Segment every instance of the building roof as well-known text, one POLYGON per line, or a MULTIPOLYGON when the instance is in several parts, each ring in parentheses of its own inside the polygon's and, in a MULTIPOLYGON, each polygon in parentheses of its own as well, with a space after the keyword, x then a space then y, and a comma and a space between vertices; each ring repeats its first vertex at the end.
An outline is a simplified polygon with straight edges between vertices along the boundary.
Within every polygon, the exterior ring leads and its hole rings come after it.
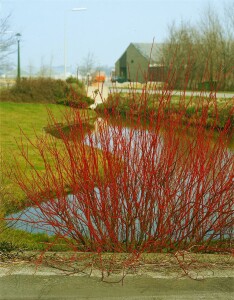
POLYGON ((157 62, 161 61, 161 52, 163 44, 144 43, 132 43, 132 44, 147 60, 151 60, 151 62, 157 62))

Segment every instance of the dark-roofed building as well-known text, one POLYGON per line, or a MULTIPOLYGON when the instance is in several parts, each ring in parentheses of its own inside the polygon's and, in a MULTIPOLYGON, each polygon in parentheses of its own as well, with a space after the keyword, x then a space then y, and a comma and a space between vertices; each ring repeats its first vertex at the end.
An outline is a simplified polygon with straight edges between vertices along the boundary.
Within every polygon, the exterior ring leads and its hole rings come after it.
POLYGON ((161 54, 162 44, 142 43, 131 43, 122 55, 118 60, 115 65, 115 75, 122 78, 126 80, 135 81, 143 83, 147 81, 163 82, 165 79, 166 72, 164 67, 161 62, 161 54))

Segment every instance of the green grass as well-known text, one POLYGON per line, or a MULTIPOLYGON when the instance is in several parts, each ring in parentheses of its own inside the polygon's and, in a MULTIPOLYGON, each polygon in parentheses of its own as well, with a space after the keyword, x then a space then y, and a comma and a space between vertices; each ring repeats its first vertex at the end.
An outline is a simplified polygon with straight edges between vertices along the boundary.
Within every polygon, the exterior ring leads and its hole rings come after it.
MULTIPOLYGON (((39 134, 43 134, 43 127, 47 125, 48 121, 46 106, 41 104, 30 104, 3 102, 0 105, 0 120, 1 132, 0 136, 1 154, 2 165, 4 166, 0 175, 2 192, 0 196, 0 212, 4 215, 9 211, 14 210, 14 207, 23 201, 24 196, 22 192, 6 175, 10 170, 14 162, 14 156, 20 157, 20 152, 16 142, 21 142, 22 135, 20 129, 31 139, 35 141, 35 133, 39 134)), ((62 119, 62 112, 65 108, 63 107, 50 104, 47 106, 54 114, 58 119, 62 119)), ((29 154, 35 163, 40 167, 40 159, 33 151, 32 147, 28 146, 29 154)), ((23 145, 28 145, 26 138, 23 138, 23 145)), ((23 165, 23 160, 21 160, 21 164, 23 165)))
POLYGON ((43 105, 45 104, 28 104, 18 103, 2 102, 0 105, 0 124, 1 128, 0 143, 2 150, 3 156, 6 157, 6 156, 10 159, 17 149, 16 140, 20 141, 21 134, 20 129, 22 129, 27 136, 31 138, 35 135, 35 132, 41 134, 43 133, 43 129, 48 123, 47 108, 51 110, 55 116, 57 118, 62 121, 62 113, 66 108, 52 104, 43 105))
MULTIPOLYGON (((33 140, 35 139, 35 133, 40 135, 44 133, 43 128, 48 125, 48 119, 47 108, 51 111, 58 122, 64 122, 63 114, 67 108, 63 106, 59 106, 54 104, 47 104, 47 105, 35 103, 33 104, 2 102, 0 102, 0 128, 1 126, 0 142, 2 155, 5 159, 12 159, 12 154, 18 152, 18 147, 16 141, 20 141, 22 135, 20 129, 24 132, 26 136, 33 140)), ((94 116, 95 112, 88 110, 89 116, 94 116)))
POLYGON ((0 235, 0 251, 4 251, 20 250, 18 249, 30 251, 35 250, 45 250, 49 248, 51 252, 52 251, 63 251, 70 250, 68 246, 60 239, 56 238, 56 236, 49 236, 45 233, 30 233, 22 230, 10 228, 5 228, 0 235))
MULTIPOLYGON (((9 173, 10 167, 14 172, 14 157, 16 157, 22 169, 25 165, 24 160, 20 158, 20 150, 17 144, 18 143, 28 147, 28 154, 30 158, 37 170, 43 170, 43 165, 42 160, 38 154, 34 150, 32 146, 22 134, 20 130, 21 128, 24 133, 32 142, 36 141, 36 135, 41 135, 45 134, 43 128, 48 125, 48 116, 47 109, 49 109, 53 114, 57 121, 63 123, 64 119, 63 114, 67 108, 63 106, 52 104, 45 105, 36 103, 32 104, 4 102, 0 102, 0 124, 1 132, 0 137, 1 153, 1 158, 0 181, 1 186, 0 191, 0 214, 5 215, 5 214, 16 210, 24 206, 25 197, 20 189, 14 184, 13 184, 5 173, 9 173)), ((88 110, 88 114, 94 118, 95 112, 88 110)))
MULTIPOLYGON (((20 164, 20 167, 23 167, 25 163, 20 157, 20 150, 17 145, 17 142, 21 143, 21 137, 23 145, 28 145, 28 153, 30 158, 38 170, 43 170, 43 165, 39 155, 33 151, 33 147, 28 142, 26 138, 22 136, 21 129, 30 140, 35 141, 36 139, 36 133, 38 136, 45 134, 43 128, 48 125, 48 109, 51 111, 58 122, 65 123, 65 119, 63 114, 68 108, 64 106, 53 104, 22 103, 4 102, 0 102, 0 129, 1 163, 2 161, 0 172, 0 246, 9 245, 16 248, 21 248, 29 250, 36 250, 45 249, 46 246, 44 242, 55 243, 52 248, 55 252, 58 248, 58 251, 67 250, 67 246, 65 246, 59 241, 55 241, 55 237, 50 237, 45 234, 32 234, 19 230, 11 228, 5 230, 5 223, 1 221, 1 217, 18 210, 18 209, 23 208, 26 200, 23 192, 5 175, 10 171, 5 169, 12 167, 14 172, 14 155, 20 164)), ((85 110, 92 119, 96 116, 96 112, 89 110, 85 110)), ((82 109, 81 113, 85 111, 82 109)))

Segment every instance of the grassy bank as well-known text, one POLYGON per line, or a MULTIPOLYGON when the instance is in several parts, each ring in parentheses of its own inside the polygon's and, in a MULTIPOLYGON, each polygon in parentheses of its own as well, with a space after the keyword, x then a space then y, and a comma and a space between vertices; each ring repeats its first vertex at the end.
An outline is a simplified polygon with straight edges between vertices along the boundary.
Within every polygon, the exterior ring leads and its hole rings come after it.
POLYGON ((0 235, 0 252, 9 253, 13 251, 17 251, 21 250, 22 251, 41 250, 45 250, 49 247, 51 251, 65 251, 70 250, 64 242, 60 240, 55 236, 49 236, 45 233, 32 233, 17 229, 13 228, 2 228, 0 235))
POLYGON ((134 117, 134 114, 137 118, 141 117, 150 119, 158 117, 159 109, 163 109, 164 117, 168 118, 174 115, 181 115, 184 123, 197 126, 201 124, 201 116, 204 120, 203 125, 209 128, 209 127, 224 128, 228 120, 231 131, 234 126, 234 98, 226 99, 222 98, 220 99, 216 99, 211 94, 208 98, 203 95, 197 96, 190 96, 180 95, 182 96, 173 95, 168 91, 163 91, 163 93, 159 93, 151 94, 146 91, 142 91, 142 94, 130 89, 128 93, 113 93, 110 95, 105 103, 98 105, 97 110, 98 112, 102 113, 106 111, 128 117, 134 117))

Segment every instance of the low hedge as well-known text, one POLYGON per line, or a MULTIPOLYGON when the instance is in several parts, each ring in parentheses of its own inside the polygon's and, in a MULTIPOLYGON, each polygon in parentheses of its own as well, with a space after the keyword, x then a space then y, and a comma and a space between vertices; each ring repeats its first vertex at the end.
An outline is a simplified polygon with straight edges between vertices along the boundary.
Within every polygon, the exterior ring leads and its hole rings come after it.
POLYGON ((2 90, 0 94, 0 101, 3 102, 36 103, 55 103, 68 105, 69 102, 74 106, 80 108, 86 108, 95 101, 86 96, 84 84, 76 80, 75 82, 70 80, 66 81, 61 80, 57 80, 49 78, 23 78, 18 80, 15 85, 9 88, 2 90))

